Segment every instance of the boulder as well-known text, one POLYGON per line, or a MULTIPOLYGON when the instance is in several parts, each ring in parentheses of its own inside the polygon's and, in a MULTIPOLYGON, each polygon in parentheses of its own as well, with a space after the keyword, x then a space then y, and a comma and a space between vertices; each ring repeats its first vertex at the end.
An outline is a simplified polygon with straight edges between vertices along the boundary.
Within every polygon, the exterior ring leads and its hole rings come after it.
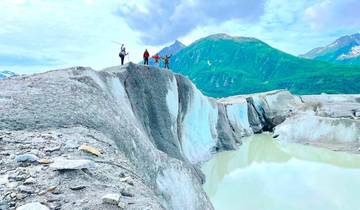
POLYGON ((115 193, 110 193, 112 194, 107 194, 102 197, 102 201, 105 205, 106 204, 118 205, 120 200, 121 194, 115 193))
POLYGON ((130 185, 134 185, 134 183, 131 177, 123 177, 125 178, 121 178, 120 181, 123 182, 124 182, 130 185))
POLYGON ((84 185, 77 185, 75 186, 70 186, 70 189, 76 191, 77 190, 81 190, 86 188, 86 186, 84 185))
POLYGON ((75 160, 71 160, 60 158, 56 158, 52 164, 50 164, 50 168, 54 169, 55 170, 68 170, 85 169, 91 169, 95 168, 95 164, 93 161, 84 159, 75 160))
POLYGON ((96 156, 100 156, 101 154, 99 150, 91 146, 87 145, 81 145, 78 149, 79 151, 83 151, 94 155, 96 156))
POLYGON ((29 203, 24 205, 17 208, 15 209, 18 210, 48 210, 50 209, 46 206, 38 202, 32 202, 34 203, 29 203))
POLYGON ((35 162, 39 160, 39 159, 36 155, 28 153, 29 154, 24 154, 16 156, 15 160, 18 162, 35 162))
POLYGON ((18 187, 18 191, 22 193, 30 194, 34 194, 36 192, 33 190, 34 189, 28 186, 27 186, 22 185, 18 187))
POLYGON ((61 146, 53 146, 55 147, 50 147, 45 149, 46 152, 52 152, 59 151, 61 148, 61 146))
POLYGON ((5 185, 9 183, 8 175, 0 175, 0 185, 5 185))
POLYGON ((354 115, 356 116, 354 117, 360 117, 360 111, 356 111, 354 115))
POLYGON ((34 178, 30 177, 24 181, 24 184, 27 185, 34 184, 36 181, 34 178))
POLYGON ((118 206, 119 208, 123 210, 124 209, 126 209, 127 205, 127 203, 122 201, 119 201, 118 206))

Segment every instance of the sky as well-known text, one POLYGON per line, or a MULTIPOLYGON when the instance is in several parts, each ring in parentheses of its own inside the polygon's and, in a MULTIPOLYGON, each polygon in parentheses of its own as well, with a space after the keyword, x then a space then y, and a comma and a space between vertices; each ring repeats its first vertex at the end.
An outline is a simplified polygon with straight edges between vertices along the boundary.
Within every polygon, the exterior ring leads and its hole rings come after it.
POLYGON ((352 0, 224 0, 219 1, 203 0, 29 0, 0 0, 0 70, 10 70, 22 74, 26 74, 74 66, 89 66, 95 69, 100 69, 110 66, 119 65, 118 51, 120 46, 116 43, 124 43, 129 53, 128 60, 137 62, 141 60, 144 49, 148 49, 152 55, 165 46, 169 45, 177 39, 187 45, 200 38, 217 33, 225 33, 235 36, 245 36, 258 38, 276 48, 294 55, 302 54, 316 47, 327 45, 343 35, 348 35, 360 32, 360 0, 352 0))

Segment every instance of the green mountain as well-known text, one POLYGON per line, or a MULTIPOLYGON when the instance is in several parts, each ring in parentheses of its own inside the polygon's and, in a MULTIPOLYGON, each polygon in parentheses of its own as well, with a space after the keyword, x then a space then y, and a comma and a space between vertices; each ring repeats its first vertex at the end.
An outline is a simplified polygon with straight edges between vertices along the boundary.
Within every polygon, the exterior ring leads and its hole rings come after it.
POLYGON ((305 54, 300 56, 306 58, 313 59, 322 61, 326 61, 335 63, 344 64, 360 65, 360 33, 344 36, 338 39, 332 43, 324 47, 316 48, 305 54))
POLYGON ((296 94, 335 93, 360 93, 360 67, 344 65, 338 65, 296 57, 276 49, 259 40, 252 38, 236 37, 232 37, 225 34, 217 34, 199 40, 178 52, 173 58, 171 68, 176 72, 187 76, 207 95, 215 97, 222 97, 239 94, 243 94, 266 91, 276 89, 287 89, 296 94))

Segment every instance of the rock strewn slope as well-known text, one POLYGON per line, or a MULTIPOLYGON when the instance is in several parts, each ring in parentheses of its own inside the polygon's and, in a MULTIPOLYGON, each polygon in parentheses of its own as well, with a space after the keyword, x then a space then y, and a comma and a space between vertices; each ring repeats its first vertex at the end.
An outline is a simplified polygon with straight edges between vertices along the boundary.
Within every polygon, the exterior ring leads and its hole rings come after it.
POLYGON ((66 128, 51 128, 38 130, 0 131, 1 162, 0 177, 0 192, 1 198, 0 209, 6 209, 33 202, 40 202, 52 209, 115 209, 113 205, 103 205, 100 197, 112 193, 122 194, 121 202, 130 204, 126 209, 162 209, 161 205, 153 191, 139 175, 134 166, 123 154, 119 152, 116 143, 98 131, 79 126, 66 128), (101 151, 100 157, 77 149, 82 145, 90 145, 101 151), (55 164, 59 165, 63 170, 54 170, 55 164), (70 170, 76 167, 83 170, 70 170), (29 156, 38 160, 29 160, 29 156), (65 159, 69 162, 64 163, 61 159, 65 159))

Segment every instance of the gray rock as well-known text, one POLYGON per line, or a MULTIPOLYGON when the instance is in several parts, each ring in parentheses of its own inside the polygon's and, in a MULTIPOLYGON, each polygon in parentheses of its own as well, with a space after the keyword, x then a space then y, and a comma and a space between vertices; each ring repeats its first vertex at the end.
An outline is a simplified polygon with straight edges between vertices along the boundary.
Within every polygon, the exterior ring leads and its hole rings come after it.
POLYGON ((15 209, 18 210, 48 210, 50 209, 46 206, 38 202, 32 202, 34 203, 29 203, 24 205, 17 208, 15 209))
POLYGON ((12 201, 8 203, 9 207, 15 208, 14 207, 16 206, 16 202, 14 201, 12 201))
POLYGON ((26 180, 27 177, 29 177, 25 174, 20 174, 22 175, 9 176, 8 178, 9 180, 22 181, 26 180))
POLYGON ((86 186, 82 185, 78 185, 76 186, 70 186, 70 189, 76 191, 77 190, 81 190, 86 188, 86 186))
POLYGON ((133 194, 128 192, 124 190, 121 192, 122 197, 123 196, 128 197, 134 197, 134 195, 133 194))
POLYGON ((360 117, 360 111, 356 111, 354 115, 356 116, 354 117, 360 117))
POLYGON ((19 192, 20 192, 28 194, 34 194, 35 192, 31 187, 22 185, 18 187, 19 192))
POLYGON ((15 160, 18 162, 35 162, 40 159, 35 155, 33 154, 28 153, 30 154, 24 154, 16 156, 15 160))
POLYGON ((5 185, 9 183, 9 177, 6 175, 0 175, 0 186, 3 185, 5 185))
POLYGON ((22 193, 18 193, 16 196, 17 200, 21 200, 27 197, 28 196, 22 193))
POLYGON ((24 184, 27 185, 33 184, 37 181, 33 178, 31 177, 27 179, 24 181, 24 184))
POLYGON ((123 182, 127 183, 128 184, 133 186, 134 184, 134 183, 131 177, 123 177, 125 178, 121 178, 120 181, 123 182))
POLYGON ((126 209, 127 207, 127 203, 122 201, 119 201, 118 206, 120 209, 126 209))
POLYGON ((54 202, 49 204, 50 209, 55 210, 60 210, 62 205, 61 204, 57 202, 54 202))
POLYGON ((113 193, 111 194, 107 194, 102 197, 102 201, 105 205, 106 204, 118 205, 118 204, 120 200, 121 195, 117 193, 113 193))
POLYGON ((54 170, 68 170, 85 169, 91 169, 95 168, 95 164, 93 161, 84 159, 75 160, 71 160, 60 158, 56 158, 58 159, 54 159, 54 162, 50 164, 50 168, 51 168, 54 170))
POLYGON ((59 151, 61 148, 61 146, 57 146, 53 147, 47 148, 44 150, 47 152, 52 152, 59 151))

